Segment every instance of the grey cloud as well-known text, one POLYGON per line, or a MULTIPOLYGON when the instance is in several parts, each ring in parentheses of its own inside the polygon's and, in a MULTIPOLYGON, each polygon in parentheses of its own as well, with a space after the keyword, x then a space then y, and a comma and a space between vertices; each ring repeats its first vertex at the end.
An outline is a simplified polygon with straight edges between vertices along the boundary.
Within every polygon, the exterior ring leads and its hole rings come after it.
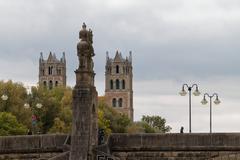
POLYGON ((74 0, 70 2, 46 1, 39 2, 27 1, 20 1, 2 2, 4 8, 1 12, 1 36, 0 40, 1 56, 6 59, 14 58, 16 54, 21 54, 20 58, 29 57, 34 61, 36 60, 40 51, 49 52, 50 50, 57 53, 66 52, 69 63, 68 74, 71 82, 74 77, 73 70, 77 67, 76 52, 76 44, 78 40, 78 32, 83 21, 87 23, 89 27, 93 28, 94 34, 94 43, 96 54, 96 72, 100 75, 104 74, 105 51, 110 49, 112 56, 116 49, 120 50, 126 55, 129 50, 132 50, 134 55, 135 79, 139 80, 143 78, 154 79, 168 77, 181 77, 182 75, 209 76, 213 74, 222 75, 233 75, 238 73, 236 68, 240 67, 237 61, 239 46, 237 42, 239 41, 239 22, 240 12, 235 8, 226 9, 222 7, 226 3, 232 3, 224 1, 191 1, 187 0, 166 2, 166 1, 135 1, 97 1, 93 0, 89 1, 78 1, 74 0))

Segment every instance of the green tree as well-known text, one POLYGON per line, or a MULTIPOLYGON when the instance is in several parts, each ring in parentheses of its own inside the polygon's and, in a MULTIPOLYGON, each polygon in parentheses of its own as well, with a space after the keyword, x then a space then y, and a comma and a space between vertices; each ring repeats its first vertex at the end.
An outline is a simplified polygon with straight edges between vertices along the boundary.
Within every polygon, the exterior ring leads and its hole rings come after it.
POLYGON ((50 90, 47 89, 41 86, 37 86, 39 87, 32 87, 32 92, 31 96, 32 102, 32 107, 35 108, 33 112, 38 118, 38 125, 41 129, 41 133, 47 133, 53 126, 55 121, 55 117, 60 119, 60 121, 64 122, 68 129, 69 127, 70 129, 72 113, 71 112, 71 88, 60 87, 56 87, 50 90), (38 103, 41 103, 43 107, 40 109, 36 109, 35 105, 38 103))
POLYGON ((127 131, 129 133, 156 133, 155 129, 152 127, 147 123, 143 121, 138 121, 140 122, 134 122, 130 125, 128 126, 127 131))
MULTIPOLYGON (((32 128, 32 121, 31 119, 32 115, 36 115, 37 119, 37 123, 35 127, 34 126, 35 132, 39 131, 42 133, 68 133, 71 131, 72 115, 72 88, 68 87, 56 87, 50 90, 47 89, 42 86, 32 87, 31 89, 31 93, 27 95, 27 90, 22 83, 15 83, 11 81, 4 82, 0 80, 0 96, 5 94, 9 97, 6 101, 0 100, 0 111, 8 112, 15 116, 16 120, 28 128, 32 128), (29 109, 24 109, 24 103, 29 103, 30 107, 29 109), (42 108, 37 108, 35 104, 40 103, 42 104, 42 108)), ((99 128, 104 129, 106 135, 109 135, 111 133, 127 133, 125 132, 134 133, 152 133, 159 132, 163 133, 171 131, 171 127, 166 125, 166 120, 158 116, 143 116, 142 121, 133 123, 126 115, 120 113, 114 109, 108 106, 105 102, 104 97, 99 97, 98 114, 98 122, 99 128)), ((12 135, 12 132, 7 133, 12 135)))
POLYGON ((61 120, 61 119, 57 117, 57 118, 54 119, 54 123, 52 127, 51 129, 50 127, 49 133, 69 133, 71 128, 68 128, 71 126, 67 126, 64 121, 61 120))
POLYGON ((17 135, 22 135, 27 133, 27 127, 17 121, 16 117, 10 113, 4 112, 0 112, 0 136, 17 135))
POLYGON ((142 122, 146 122, 150 127, 154 128, 155 132, 165 133, 170 131, 171 129, 171 127, 167 125, 166 124, 166 120, 163 118, 159 116, 143 116, 142 118, 142 122))
POLYGON ((72 89, 69 87, 68 87, 64 89, 64 93, 61 101, 61 106, 59 116, 60 120, 64 121, 65 125, 69 128, 70 128, 69 133, 71 129, 72 119, 72 89))
POLYGON ((102 109, 101 111, 99 108, 98 113, 98 127, 102 129, 104 129, 104 133, 107 135, 109 135, 112 131, 110 127, 110 121, 104 117, 104 113, 102 109))
POLYGON ((5 101, 4 102, 1 98, 0 101, 0 111, 3 112, 9 112, 16 116, 17 120, 25 125, 29 125, 30 124, 30 120, 29 117, 31 117, 31 113, 30 112, 25 110, 23 106, 27 99, 27 91, 23 84, 18 82, 19 83, 15 83, 10 80, 6 82, 2 81, 0 81, 0 97, 3 95, 7 95, 8 99, 5 101))
POLYGON ((104 97, 101 97, 98 99, 99 103, 98 108, 99 112, 98 110, 99 123, 98 121, 99 127, 100 127, 105 130, 105 133, 126 133, 128 125, 130 125, 131 121, 126 115, 122 114, 110 107, 105 103, 104 97))
POLYGON ((145 129, 142 124, 142 122, 134 122, 128 126, 127 129, 127 133, 133 134, 138 133, 145 133, 145 129))

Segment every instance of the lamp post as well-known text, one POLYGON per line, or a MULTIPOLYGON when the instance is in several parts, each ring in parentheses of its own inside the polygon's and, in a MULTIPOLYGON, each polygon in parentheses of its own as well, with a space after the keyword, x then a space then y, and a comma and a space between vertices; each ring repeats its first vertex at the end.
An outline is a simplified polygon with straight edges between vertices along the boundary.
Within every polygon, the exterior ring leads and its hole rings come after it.
MULTIPOLYGON (((24 106, 25 109, 31 109, 32 114, 31 118, 32 130, 33 135, 35 133, 34 129, 35 131, 35 126, 37 122, 37 118, 34 112, 35 110, 35 108, 28 103, 25 103, 24 106)), ((37 103, 35 107, 39 109, 41 109, 43 105, 41 103, 37 103)))
POLYGON ((183 84, 182 86, 182 90, 178 93, 182 96, 184 96, 188 93, 185 91, 185 87, 186 87, 189 93, 189 133, 191 133, 191 93, 193 88, 195 87, 195 91, 193 93, 194 96, 199 96, 201 94, 198 89, 198 85, 196 84, 194 84, 190 86, 187 84, 183 84))
POLYGON ((210 133, 212 133, 212 98, 215 97, 217 98, 214 100, 214 104, 218 105, 218 104, 222 103, 221 102, 218 97, 218 95, 219 94, 215 93, 211 95, 210 95, 207 93, 205 93, 203 97, 203 100, 200 102, 204 105, 205 105, 209 102, 206 100, 206 97, 209 97, 210 101, 210 133))
POLYGON ((5 106, 7 105, 6 102, 8 100, 8 96, 5 94, 4 93, 1 97, 1 98, 4 102, 5 104, 3 110, 4 111, 6 111, 7 107, 5 106))
POLYGON ((41 103, 37 103, 36 106, 38 109, 41 109, 43 105, 41 103))

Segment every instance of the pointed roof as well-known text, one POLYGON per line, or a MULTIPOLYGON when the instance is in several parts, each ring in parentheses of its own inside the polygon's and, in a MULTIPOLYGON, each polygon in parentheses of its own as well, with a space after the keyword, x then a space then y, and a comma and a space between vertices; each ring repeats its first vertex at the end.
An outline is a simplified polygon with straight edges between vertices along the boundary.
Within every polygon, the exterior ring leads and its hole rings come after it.
POLYGON ((40 63, 44 61, 43 57, 43 53, 41 51, 40 53, 40 58, 39 59, 40 63))
POLYGON ((47 60, 49 62, 59 62, 59 61, 56 57, 55 53, 51 54, 53 53, 51 51, 50 53, 47 60))
POLYGON ((53 60, 53 56, 51 51, 48 57, 47 61, 52 61, 53 60))
POLYGON ((62 55, 61 62, 66 62, 65 52, 63 52, 62 55))
POLYGON ((123 60, 122 56, 120 52, 119 53, 117 49, 116 54, 114 60, 114 62, 122 62, 123 60))

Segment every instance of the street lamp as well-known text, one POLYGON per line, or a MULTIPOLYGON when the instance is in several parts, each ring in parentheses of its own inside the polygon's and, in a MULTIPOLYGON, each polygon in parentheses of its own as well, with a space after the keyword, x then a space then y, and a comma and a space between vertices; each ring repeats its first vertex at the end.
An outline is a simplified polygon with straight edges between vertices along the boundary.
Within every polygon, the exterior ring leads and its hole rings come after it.
MULTIPOLYGON (((34 127, 35 129, 34 125, 35 126, 37 122, 37 118, 35 114, 34 113, 34 109, 29 103, 25 103, 24 106, 25 109, 31 109, 32 114, 31 118, 33 119, 31 119, 32 123, 32 131, 34 135, 34 129, 35 131, 34 127)), ((41 109, 43 105, 41 103, 37 103, 36 106, 36 108, 41 109)))
POLYGON ((8 100, 8 96, 4 94, 1 96, 2 101, 3 100, 4 101, 8 100))
POLYGON ((191 93, 193 88, 195 87, 195 91, 193 93, 194 96, 199 96, 201 94, 198 89, 198 85, 196 84, 192 84, 194 85, 190 86, 187 84, 183 84, 182 86, 182 90, 178 93, 182 96, 184 96, 188 93, 185 91, 185 87, 186 87, 189 93, 189 133, 191 133, 191 93))
POLYGON ((36 106, 38 109, 41 109, 43 105, 41 103, 37 103, 36 106))
POLYGON ((218 105, 218 104, 222 103, 221 102, 218 97, 218 95, 219 94, 215 93, 211 95, 210 95, 207 93, 205 93, 203 97, 203 100, 200 102, 204 105, 205 105, 209 102, 206 100, 206 97, 209 97, 210 99, 210 133, 212 133, 212 99, 215 95, 216 99, 214 100, 214 104, 218 105))
POLYGON ((4 102, 5 104, 3 110, 4 111, 6 111, 7 107, 5 106, 7 105, 6 102, 8 100, 8 96, 5 94, 4 93, 1 97, 1 98, 4 102))
POLYGON ((27 103, 25 103, 24 106, 25 109, 29 109, 30 107, 31 106, 27 103))

